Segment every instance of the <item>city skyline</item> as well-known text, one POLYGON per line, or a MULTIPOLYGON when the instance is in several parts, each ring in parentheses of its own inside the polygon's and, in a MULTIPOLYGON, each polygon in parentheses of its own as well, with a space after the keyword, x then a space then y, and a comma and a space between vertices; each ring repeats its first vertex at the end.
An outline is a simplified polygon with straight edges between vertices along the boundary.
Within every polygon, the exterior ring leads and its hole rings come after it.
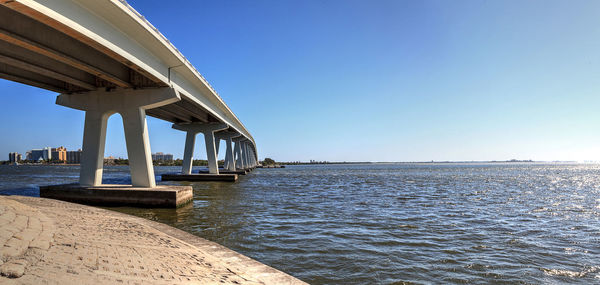
MULTIPOLYGON (((278 161, 311 160, 348 161, 451 161, 529 159, 540 161, 565 160, 569 161, 600 160, 600 134, 595 130, 600 120, 595 108, 600 99, 596 95, 600 58, 596 51, 600 43, 599 19, 594 13, 600 6, 598 2, 526 1, 481 2, 461 1, 447 3, 432 1, 407 2, 315 1, 280 3, 265 2, 229 4, 225 3, 195 2, 166 7, 153 1, 128 1, 176 45, 211 83, 255 137, 260 158, 270 157, 278 161), (195 30, 180 30, 181 26, 196 26, 195 30)), ((0 116, 6 123, 18 117, 18 124, 4 123, 0 130, 8 136, 0 142, 0 154, 34 147, 39 142, 71 148, 80 147, 83 130, 83 112, 55 105, 55 93, 2 80, 4 112, 0 116)), ((185 134, 171 129, 171 123, 149 118, 148 126, 152 152, 163 151, 182 157, 185 134)), ((109 119, 105 155, 127 157, 121 119, 118 115, 109 119)), ((199 139, 196 149, 204 149, 199 139)), ((205 159, 200 152, 195 159, 205 159)))
MULTIPOLYGON (((357 162, 394 163, 427 163, 464 162, 573 162, 596 163, 600 162, 600 161, 592 160, 575 161, 571 160, 557 160, 549 161, 539 160, 539 161, 528 159, 516 159, 501 160, 464 160, 442 161, 444 160, 437 161, 433 160, 429 161, 428 160, 416 161, 333 161, 312 159, 283 161, 284 160, 276 161, 279 162, 300 163, 321 164, 342 162, 346 162, 350 163, 357 162)), ((8 161, 12 161, 11 156, 16 155, 23 157, 23 159, 16 160, 31 161, 36 161, 36 159, 29 159, 22 154, 28 155, 33 151, 52 150, 52 159, 56 158, 55 151, 56 148, 46 147, 33 149, 22 153, 17 151, 8 153, 9 159, 8 161)), ((172 153, 155 152, 151 152, 152 160, 181 160, 183 157, 175 157, 172 153)), ((127 159, 127 156, 116 156, 108 154, 104 154, 104 159, 127 159)), ((81 148, 79 148, 75 151, 70 151, 62 146, 58 147, 63 149, 67 152, 82 152, 81 148)), ((58 159, 62 161, 68 159, 58 159)), ((4 161, 1 158, 0 161, 4 161)))
MULTIPOLYGON (((68 161, 69 153, 72 152, 78 152, 80 156, 82 152, 82 148, 77 148, 77 150, 70 150, 64 146, 56 147, 51 147, 47 146, 40 148, 34 148, 23 152, 15 151, 8 153, 8 161, 12 162, 17 161, 39 161, 40 156, 44 161, 51 160, 68 161), (41 154, 34 153, 39 151, 41 154), (22 157, 18 160, 17 157, 22 157)), ((174 160, 173 154, 169 153, 158 152, 154 152, 150 154, 152 155, 152 160, 166 160, 164 161, 174 160)), ((107 159, 125 159, 128 157, 115 157, 112 155, 105 155, 104 158, 107 159)), ((75 160, 79 161, 80 157, 79 157, 75 160)), ((180 159, 179 157, 174 159, 180 159)), ((4 161, 2 158, 0 161, 4 161)))

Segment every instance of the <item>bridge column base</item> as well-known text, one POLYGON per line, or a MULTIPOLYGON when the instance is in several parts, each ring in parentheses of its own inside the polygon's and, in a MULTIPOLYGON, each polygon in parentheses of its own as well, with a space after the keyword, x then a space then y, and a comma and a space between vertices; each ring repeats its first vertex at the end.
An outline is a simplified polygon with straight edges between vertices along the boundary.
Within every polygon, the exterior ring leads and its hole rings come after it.
MULTIPOLYGON (((233 170, 233 171, 225 169, 219 169, 219 175, 224 174, 234 174, 241 175, 245 175, 248 173, 244 170, 233 170)), ((210 173, 206 170, 201 169, 196 173, 203 174, 207 174, 210 173)))
POLYGON ((62 185, 40 186, 40 197, 47 198, 90 205, 107 206, 124 206, 147 207, 174 208, 184 205, 193 200, 193 190, 191 186, 158 186, 153 188, 143 187, 136 187, 129 185, 112 185, 90 186, 83 186, 76 184, 64 184, 62 185))
POLYGON ((214 181, 233 182, 237 181, 239 175, 235 174, 222 174, 198 173, 193 174, 163 174, 161 177, 162 181, 187 181, 191 182, 198 181, 214 181))

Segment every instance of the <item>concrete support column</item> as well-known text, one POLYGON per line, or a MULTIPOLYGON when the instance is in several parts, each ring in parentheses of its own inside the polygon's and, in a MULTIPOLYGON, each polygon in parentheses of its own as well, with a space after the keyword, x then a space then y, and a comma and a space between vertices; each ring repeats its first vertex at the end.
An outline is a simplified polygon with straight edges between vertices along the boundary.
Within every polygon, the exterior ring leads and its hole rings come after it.
POLYGON ((226 141, 226 169, 231 171, 235 171, 235 164, 233 151, 232 146, 232 140, 231 138, 227 138, 226 141))
POLYGON ((245 168, 250 168, 249 162, 248 159, 248 152, 247 143, 245 142, 241 144, 242 150, 242 157, 243 163, 245 168))
POLYGON ((256 160, 253 158, 255 158, 254 154, 254 150, 251 146, 250 148, 250 161, 252 161, 252 167, 255 167, 256 165, 256 160))
POLYGON ((241 136, 241 135, 236 132, 228 131, 225 131, 221 132, 215 133, 215 138, 219 140, 224 140, 226 144, 225 157, 224 168, 227 170, 233 171, 236 169, 235 156, 234 151, 232 147, 232 142, 234 138, 237 138, 241 136))
POLYGON ((106 126, 107 120, 113 113, 120 113, 123 121, 131 175, 132 185, 140 187, 156 187, 151 157, 146 120, 145 110, 174 103, 180 100, 179 94, 172 88, 164 87, 165 88, 141 89, 118 89, 107 92, 103 90, 90 91, 82 94, 60 94, 56 99, 56 104, 85 111, 86 115, 84 130, 83 147, 80 175, 80 184, 84 186, 97 186, 102 185, 103 160, 106 136, 106 126))
POLYGON ((221 138, 215 135, 215 146, 217 157, 219 153, 219 151, 221 138))
POLYGON ((80 184, 87 186, 96 186, 101 185, 102 181, 103 165, 103 159, 105 148, 107 121, 110 114, 92 110, 90 111, 86 111, 83 139, 81 163, 80 170, 80 184))
POLYGON ((244 167, 245 169, 249 168, 249 166, 247 160, 247 154, 246 145, 244 141, 241 145, 242 155, 242 159, 244 167))
POLYGON ((151 187, 155 187, 156 186, 152 159, 147 127, 145 110, 138 108, 121 112, 124 127, 132 184, 136 186, 151 187))
POLYGON ((255 166, 254 153, 254 152, 251 146, 249 148, 250 160, 252 168, 253 167, 255 166))
POLYGON ((172 128, 188 132, 187 133, 186 140, 186 144, 184 156, 184 163, 182 169, 182 174, 191 174, 191 168, 195 138, 198 133, 203 133, 205 141, 209 173, 214 174, 219 174, 218 168, 215 132, 225 130, 229 128, 228 124, 214 123, 186 123, 184 124, 174 124, 172 128))
POLYGON ((196 133, 194 132, 188 131, 186 134, 186 140, 184 150, 184 154, 182 166, 182 174, 191 174, 193 163, 193 156, 195 144, 196 133))
POLYGON ((252 142, 248 139, 243 139, 241 146, 242 159, 244 163, 245 168, 254 168, 257 164, 256 154, 254 146, 252 142))
POLYGON ((204 132, 205 143, 208 163, 209 173, 214 174, 219 174, 217 156, 216 146, 215 142, 214 133, 211 131, 207 131, 209 132, 204 132))
POLYGON ((247 154, 247 158, 250 169, 251 168, 253 167, 252 156, 251 151, 251 147, 249 143, 246 144, 247 154))
POLYGON ((242 138, 240 139, 236 139, 234 140, 235 144, 236 165, 236 167, 239 169, 245 169, 245 166, 242 157, 242 149, 241 145, 243 140, 245 140, 242 138))
MULTIPOLYGON (((229 169, 230 160, 229 153, 226 148, 224 162, 224 169, 230 170, 229 169)), ((227 140, 225 140, 226 142, 226 147, 227 147, 227 140)))

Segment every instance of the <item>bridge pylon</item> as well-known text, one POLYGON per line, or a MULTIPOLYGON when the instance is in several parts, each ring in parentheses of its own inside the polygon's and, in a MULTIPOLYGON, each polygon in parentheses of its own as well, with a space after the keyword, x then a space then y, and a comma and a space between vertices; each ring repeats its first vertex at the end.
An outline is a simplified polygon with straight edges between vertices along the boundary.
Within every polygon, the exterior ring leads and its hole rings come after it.
POLYGON ((145 110, 158 107, 176 102, 180 100, 179 94, 171 87, 152 89, 120 89, 108 92, 98 90, 80 94, 60 94, 56 100, 56 104, 76 109, 86 111, 83 139, 80 175, 80 186, 97 186, 102 185, 103 159, 105 147, 107 120, 113 114, 118 113, 122 116, 132 182, 132 186, 147 187, 152 188, 156 186, 151 154, 145 110))
MULTIPOLYGON (((225 140, 226 144, 226 150, 224 168, 229 171, 236 171, 236 166, 235 162, 233 149, 232 144, 233 139, 241 136, 241 134, 233 132, 220 132, 215 134, 215 138, 216 138, 218 143, 221 140, 225 140)), ((218 153, 219 145, 217 142, 217 155, 218 153)))
POLYGON ((228 124, 218 123, 202 123, 199 122, 195 123, 173 124, 172 128, 187 132, 182 169, 182 174, 187 175, 191 174, 194 150, 195 138, 198 133, 203 133, 205 139, 205 143, 207 155, 208 166, 210 174, 219 174, 216 146, 215 141, 215 132, 222 131, 229 128, 228 124))

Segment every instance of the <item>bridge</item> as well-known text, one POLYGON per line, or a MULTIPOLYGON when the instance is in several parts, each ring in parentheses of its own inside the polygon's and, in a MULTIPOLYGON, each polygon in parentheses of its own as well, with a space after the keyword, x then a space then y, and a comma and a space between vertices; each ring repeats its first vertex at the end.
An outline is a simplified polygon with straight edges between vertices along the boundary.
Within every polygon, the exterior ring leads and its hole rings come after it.
POLYGON ((174 123, 172 128, 187 132, 182 174, 190 174, 196 134, 200 133, 204 135, 210 174, 219 174, 217 154, 219 142, 223 140, 226 145, 226 170, 251 168, 256 165, 258 160, 255 141, 249 132, 215 90, 173 44, 125 1, 109 0, 0 0, 0 78, 10 80, 60 93, 56 100, 56 104, 85 111, 85 123, 83 137, 80 186, 102 186, 102 170, 107 120, 112 115, 118 113, 122 116, 133 187, 156 188, 146 121, 147 115, 174 123))

